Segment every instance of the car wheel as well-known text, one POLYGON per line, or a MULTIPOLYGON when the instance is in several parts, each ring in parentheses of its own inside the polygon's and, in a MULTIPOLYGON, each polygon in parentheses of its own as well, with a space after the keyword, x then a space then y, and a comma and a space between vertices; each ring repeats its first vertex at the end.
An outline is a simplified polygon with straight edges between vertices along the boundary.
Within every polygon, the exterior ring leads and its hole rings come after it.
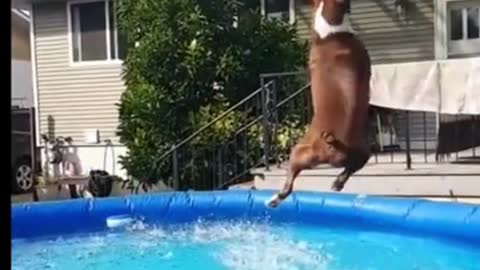
POLYGON ((33 171, 31 165, 31 161, 29 157, 24 157, 17 160, 13 169, 13 191, 16 193, 24 193, 28 192, 32 189, 34 184, 33 177, 33 171))

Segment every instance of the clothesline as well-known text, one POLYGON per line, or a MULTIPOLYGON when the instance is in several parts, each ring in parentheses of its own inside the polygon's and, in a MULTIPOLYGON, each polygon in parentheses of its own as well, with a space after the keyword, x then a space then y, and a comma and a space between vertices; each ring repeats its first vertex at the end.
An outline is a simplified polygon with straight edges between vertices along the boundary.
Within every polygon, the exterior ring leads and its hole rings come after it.
POLYGON ((375 65, 372 69, 371 90, 371 95, 370 104, 389 108, 405 110, 435 112, 449 114, 465 114, 480 115, 480 57, 475 58, 457 59, 438 61, 430 61, 394 64, 375 65))

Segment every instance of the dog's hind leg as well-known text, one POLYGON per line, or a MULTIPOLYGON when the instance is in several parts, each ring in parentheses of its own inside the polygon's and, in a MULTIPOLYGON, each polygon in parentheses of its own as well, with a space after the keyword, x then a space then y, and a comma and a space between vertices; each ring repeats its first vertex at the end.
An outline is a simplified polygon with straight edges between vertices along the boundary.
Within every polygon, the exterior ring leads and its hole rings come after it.
POLYGON ((337 152, 346 152, 347 148, 333 135, 333 133, 326 131, 322 131, 321 134, 321 138, 325 143, 326 145, 327 155, 334 155, 336 151, 337 152))
POLYGON ((332 186, 332 190, 337 191, 341 191, 351 175, 353 174, 351 170, 349 168, 345 168, 337 177, 335 181, 333 182, 332 186))
POLYGON ((289 196, 293 189, 293 185, 296 178, 301 171, 316 165, 322 162, 325 162, 321 156, 316 152, 312 144, 298 144, 292 149, 291 153, 287 171, 287 178, 285 183, 282 189, 270 199, 267 203, 268 206, 273 208, 277 206, 282 201, 289 196))
POLYGON ((368 161, 370 157, 370 152, 367 147, 365 150, 354 150, 350 151, 348 157, 346 165, 344 170, 338 175, 336 179, 332 185, 332 189, 335 191, 341 191, 346 183, 350 177, 352 175, 359 170, 365 166, 368 161))

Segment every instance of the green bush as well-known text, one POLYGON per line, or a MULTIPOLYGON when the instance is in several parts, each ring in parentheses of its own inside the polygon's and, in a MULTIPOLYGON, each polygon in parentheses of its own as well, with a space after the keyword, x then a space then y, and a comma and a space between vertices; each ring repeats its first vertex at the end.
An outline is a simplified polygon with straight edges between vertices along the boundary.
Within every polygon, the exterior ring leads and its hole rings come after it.
MULTIPOLYGON (((208 147, 213 143, 226 143, 228 139, 230 139, 232 133, 236 131, 245 122, 246 118, 245 114, 239 111, 233 111, 225 116, 222 120, 214 123, 205 133, 200 136, 196 137, 192 140, 191 144, 198 149, 202 149, 202 147, 208 147)), ((200 107, 198 111, 191 113, 191 122, 193 130, 197 130, 203 127, 226 111, 231 105, 223 96, 219 96, 218 99, 211 103, 200 107)))
MULTIPOLYGON (((282 22, 264 20, 250 0, 247 6, 234 0, 120 0, 117 11, 120 31, 126 38, 128 45, 124 76, 127 89, 123 94, 119 106, 119 134, 121 142, 127 147, 127 154, 121 157, 122 164, 132 179, 139 183, 154 184, 161 180, 166 181, 171 178, 171 159, 160 160, 161 156, 174 145, 259 87, 259 74, 263 72, 276 72, 301 69, 305 63, 306 45, 298 39, 294 27, 282 22), (234 26, 234 16, 238 16, 238 27, 234 26)), ((187 152, 214 147, 230 136, 239 126, 252 116, 241 110, 231 114, 207 130, 186 146, 187 151, 178 158, 186 165, 193 156, 187 152)))

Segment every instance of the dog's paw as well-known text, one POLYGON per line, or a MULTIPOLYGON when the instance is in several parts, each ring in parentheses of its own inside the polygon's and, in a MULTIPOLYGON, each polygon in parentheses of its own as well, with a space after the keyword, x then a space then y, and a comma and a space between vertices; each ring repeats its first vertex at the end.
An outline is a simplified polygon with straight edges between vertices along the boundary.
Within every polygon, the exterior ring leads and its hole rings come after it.
POLYGON ((341 191, 344 187, 345 183, 341 181, 334 181, 331 188, 333 188, 331 189, 338 192, 341 191))
POLYGON ((270 208, 276 208, 279 204, 281 200, 280 199, 279 195, 278 194, 274 194, 276 195, 273 195, 270 199, 265 201, 265 205, 270 208))

